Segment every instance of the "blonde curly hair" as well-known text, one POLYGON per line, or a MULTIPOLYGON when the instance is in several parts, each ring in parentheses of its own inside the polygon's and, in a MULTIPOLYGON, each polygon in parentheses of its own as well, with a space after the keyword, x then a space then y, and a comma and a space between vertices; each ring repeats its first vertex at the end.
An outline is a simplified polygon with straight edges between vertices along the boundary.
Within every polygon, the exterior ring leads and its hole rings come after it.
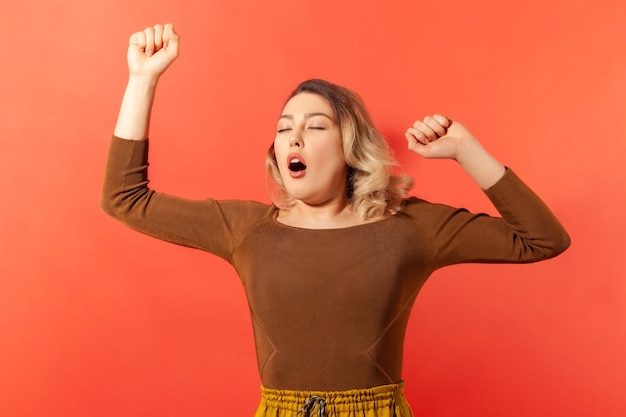
MULTIPOLYGON (((399 210, 401 198, 406 196, 413 184, 412 177, 392 175, 392 166, 397 165, 389 145, 373 124, 362 99, 354 92, 347 88, 320 79, 311 79, 303 82, 291 93, 286 102, 298 94, 305 92, 316 94, 327 100, 335 113, 342 135, 342 146, 348 170, 346 189, 348 203, 359 217, 364 220, 380 218, 390 213, 394 214, 399 210)), ((294 204, 294 198, 287 193, 279 171, 272 142, 268 151, 266 162, 266 178, 272 199, 278 208, 287 208, 294 204)))

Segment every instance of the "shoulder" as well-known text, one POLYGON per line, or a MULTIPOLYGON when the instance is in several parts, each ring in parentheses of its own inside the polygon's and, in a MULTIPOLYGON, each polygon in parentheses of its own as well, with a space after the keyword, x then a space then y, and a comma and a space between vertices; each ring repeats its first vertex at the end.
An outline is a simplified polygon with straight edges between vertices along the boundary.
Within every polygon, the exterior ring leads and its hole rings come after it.
POLYGON ((229 222, 246 223, 253 223, 265 219, 270 219, 273 217, 277 210, 276 206, 256 201, 238 200, 208 200, 214 203, 229 222))
POLYGON ((452 206, 445 204, 432 202, 416 197, 410 197, 403 200, 400 211, 395 216, 408 223, 415 230, 427 235, 431 235, 439 233, 446 224, 467 221, 467 219, 476 216, 465 208, 452 206))
POLYGON ((400 208, 397 214, 401 217, 412 218, 420 218, 443 214, 452 211, 459 210, 455 208, 444 204, 431 202, 417 197, 409 197, 402 200, 400 208))

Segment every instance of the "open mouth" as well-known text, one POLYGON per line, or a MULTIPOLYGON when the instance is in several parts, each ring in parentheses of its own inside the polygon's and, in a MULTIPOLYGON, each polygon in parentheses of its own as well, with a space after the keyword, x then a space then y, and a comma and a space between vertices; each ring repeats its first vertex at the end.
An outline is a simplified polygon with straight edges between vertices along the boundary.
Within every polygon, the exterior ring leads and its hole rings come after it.
POLYGON ((289 166, 289 170, 295 172, 297 172, 302 171, 306 169, 306 165, 296 158, 295 158, 290 161, 289 166))
POLYGON ((307 166, 299 156, 291 155, 288 158, 288 168, 291 176, 295 178, 303 176, 306 170, 307 166))

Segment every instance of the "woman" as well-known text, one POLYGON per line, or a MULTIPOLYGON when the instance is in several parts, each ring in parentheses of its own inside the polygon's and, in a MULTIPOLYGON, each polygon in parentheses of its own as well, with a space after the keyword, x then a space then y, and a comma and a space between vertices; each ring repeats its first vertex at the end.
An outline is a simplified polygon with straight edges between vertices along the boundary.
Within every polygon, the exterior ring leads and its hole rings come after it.
POLYGON ((171 242, 205 250, 225 259, 236 268, 246 291, 252 317, 263 396, 256 416, 326 415, 331 416, 412 416, 404 395, 401 374, 404 333, 413 302, 427 277, 435 270, 446 265, 465 262, 533 262, 556 256, 569 246, 569 236, 542 201, 509 170, 492 157, 462 125, 439 114, 417 122, 405 132, 410 149, 422 157, 455 159, 486 193, 504 218, 496 218, 404 196, 411 185, 408 178, 390 176, 391 157, 386 143, 374 127, 358 96, 349 90, 321 80, 306 81, 297 88, 286 103, 278 120, 276 137, 267 155, 268 177, 276 185, 275 205, 238 201, 191 201, 157 193, 147 188, 147 141, 150 113, 158 78, 178 55, 178 36, 170 25, 159 25, 131 35, 128 57, 130 75, 110 149, 102 202, 103 210, 133 228, 171 242))

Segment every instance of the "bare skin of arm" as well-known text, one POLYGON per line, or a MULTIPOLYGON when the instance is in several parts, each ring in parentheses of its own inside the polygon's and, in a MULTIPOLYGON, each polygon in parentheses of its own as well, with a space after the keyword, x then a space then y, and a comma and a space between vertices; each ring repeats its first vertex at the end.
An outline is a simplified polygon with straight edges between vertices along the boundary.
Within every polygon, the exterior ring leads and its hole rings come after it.
POLYGON ((127 58, 129 70, 129 78, 114 131, 114 135, 120 138, 132 140, 144 140, 148 138, 151 111, 159 78, 176 58, 179 51, 179 38, 170 23, 165 25, 156 25, 135 33, 130 37, 127 58))

